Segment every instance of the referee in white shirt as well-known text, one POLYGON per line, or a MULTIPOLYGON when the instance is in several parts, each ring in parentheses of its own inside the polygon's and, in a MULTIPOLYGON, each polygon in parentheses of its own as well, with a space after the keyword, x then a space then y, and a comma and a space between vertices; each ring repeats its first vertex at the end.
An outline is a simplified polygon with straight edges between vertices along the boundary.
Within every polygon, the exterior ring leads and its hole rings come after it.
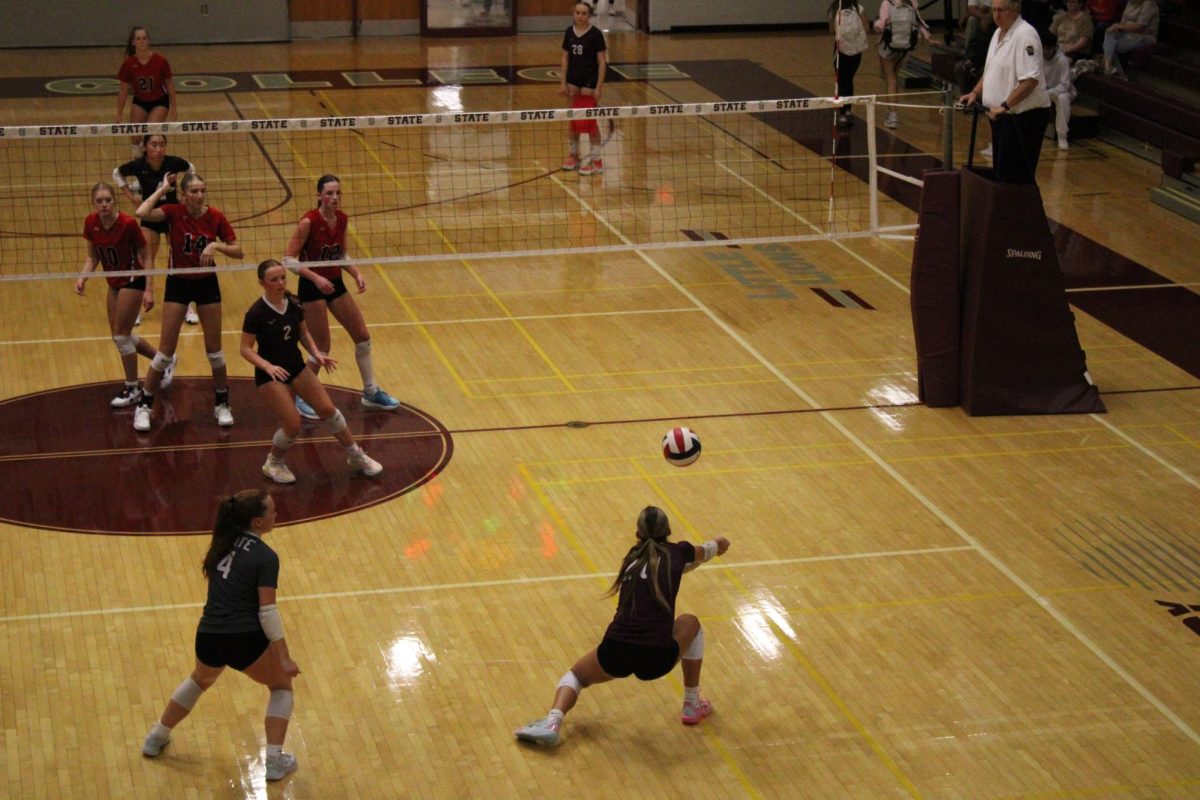
POLYGON ((1021 0, 993 0, 992 12, 997 28, 991 39, 983 74, 974 89, 960 98, 960 102, 969 105, 981 99, 992 127, 994 180, 1009 183, 1034 183, 1043 136, 1049 119, 1050 100, 1042 74, 1043 56, 1039 34, 1033 26, 1020 17, 1021 0))

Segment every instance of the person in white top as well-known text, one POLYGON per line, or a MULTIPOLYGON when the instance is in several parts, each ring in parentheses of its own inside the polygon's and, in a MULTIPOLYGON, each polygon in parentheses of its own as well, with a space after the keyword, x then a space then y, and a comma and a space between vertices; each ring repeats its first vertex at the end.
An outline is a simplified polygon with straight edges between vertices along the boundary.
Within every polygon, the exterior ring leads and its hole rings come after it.
POLYGON ((991 0, 968 0, 966 8, 966 14, 964 28, 964 36, 968 41, 978 34, 981 29, 988 30, 991 26, 991 0))
POLYGON ((1020 17, 1021 0, 994 0, 992 9, 997 28, 991 40, 983 74, 973 90, 960 98, 960 103, 971 105, 980 100, 986 109, 992 132, 994 181, 1013 183, 1034 183, 1042 138, 1047 124, 1050 99, 1045 87, 1041 41, 1036 29, 1020 17))
MULTIPOLYGON (((831 32, 835 35, 835 54, 834 61, 837 97, 854 97, 854 78, 861 64, 862 54, 868 46, 866 10, 854 0, 833 0, 828 11, 831 32)), ((853 123, 849 108, 844 106, 838 110, 837 123, 838 127, 845 127, 853 123)))
MULTIPOLYGON (((874 28, 881 36, 878 47, 881 75, 885 80, 888 94, 894 99, 898 94, 898 74, 904 59, 917 43, 917 37, 912 31, 919 31, 919 36, 928 41, 930 37, 929 27, 919 15, 915 0, 882 0, 874 28), (899 27, 904 29, 899 32, 893 30, 899 27)), ((886 114, 884 126, 893 129, 898 127, 898 116, 894 108, 886 114)))
POLYGON ((1044 60, 1043 68, 1045 85, 1052 103, 1056 107, 1055 126, 1059 150, 1068 150, 1068 129, 1071 112, 1071 105, 1076 93, 1072 82, 1071 61, 1058 45, 1057 35, 1046 30, 1041 37, 1044 60))

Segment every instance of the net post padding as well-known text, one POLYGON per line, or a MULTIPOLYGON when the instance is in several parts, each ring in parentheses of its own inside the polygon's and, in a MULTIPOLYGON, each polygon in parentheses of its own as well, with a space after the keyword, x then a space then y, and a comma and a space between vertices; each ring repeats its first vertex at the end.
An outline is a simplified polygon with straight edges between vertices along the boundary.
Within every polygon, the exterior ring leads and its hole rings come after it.
POLYGON ((1086 413, 1105 411, 1097 388, 1091 381, 1066 297, 1065 284, 1037 185, 997 183, 968 170, 962 176, 963 298, 961 383, 963 408, 972 415, 1086 413))

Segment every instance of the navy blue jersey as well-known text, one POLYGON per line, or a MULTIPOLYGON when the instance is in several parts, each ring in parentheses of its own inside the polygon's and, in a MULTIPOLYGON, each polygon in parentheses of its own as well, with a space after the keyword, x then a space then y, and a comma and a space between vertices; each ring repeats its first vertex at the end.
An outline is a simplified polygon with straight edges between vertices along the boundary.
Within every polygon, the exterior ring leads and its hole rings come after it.
POLYGON ((258 355, 271 364, 282 366, 294 375, 300 369, 304 369, 304 360, 299 348, 300 334, 300 324, 304 318, 303 308, 297 299, 289 294, 285 296, 285 307, 282 314, 261 298, 252 305, 245 315, 242 329, 244 333, 255 335, 258 355))
POLYGON ((258 617, 259 605, 258 587, 278 588, 279 560, 277 554, 255 534, 247 532, 238 537, 231 548, 218 563, 208 579, 208 596, 198 628, 202 633, 241 633, 262 630, 258 617))
POLYGON ((599 53, 606 51, 606 43, 602 32, 594 26, 589 26, 582 36, 576 36, 573 24, 566 29, 561 47, 568 53, 567 83, 574 86, 593 89, 597 86, 599 75, 599 53))

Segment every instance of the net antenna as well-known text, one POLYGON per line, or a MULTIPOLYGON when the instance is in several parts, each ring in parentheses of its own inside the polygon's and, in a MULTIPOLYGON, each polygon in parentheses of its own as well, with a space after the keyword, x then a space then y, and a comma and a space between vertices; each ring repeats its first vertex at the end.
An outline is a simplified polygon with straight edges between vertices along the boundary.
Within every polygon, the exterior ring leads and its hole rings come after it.
MULTIPOLYGON (((10 202, 0 205, 0 281, 75 277, 83 260, 82 222, 91 210, 89 190, 130 159, 130 135, 165 134, 167 154, 185 158, 206 181, 209 203, 225 212, 246 252, 246 265, 220 265, 216 271, 236 271, 269 257, 279 258, 299 217, 316 205, 316 179, 323 174, 338 175, 353 237, 349 247, 356 263, 397 264, 454 259, 518 258, 654 248, 684 248, 879 236, 873 96, 852 98, 867 111, 866 153, 829 155, 804 132, 814 129, 818 114, 843 106, 847 98, 830 97, 562 109, 298 118, 243 118, 220 121, 128 124, 90 123, 0 127, 0 164, 10 191, 10 202), (584 176, 560 170, 570 121, 594 117, 604 137, 604 173, 584 176)), ((154 273, 165 273, 167 246, 161 240, 154 273)), ((133 214, 129 196, 117 190, 118 210, 133 214)), ((155 187, 137 187, 134 201, 155 187)))

